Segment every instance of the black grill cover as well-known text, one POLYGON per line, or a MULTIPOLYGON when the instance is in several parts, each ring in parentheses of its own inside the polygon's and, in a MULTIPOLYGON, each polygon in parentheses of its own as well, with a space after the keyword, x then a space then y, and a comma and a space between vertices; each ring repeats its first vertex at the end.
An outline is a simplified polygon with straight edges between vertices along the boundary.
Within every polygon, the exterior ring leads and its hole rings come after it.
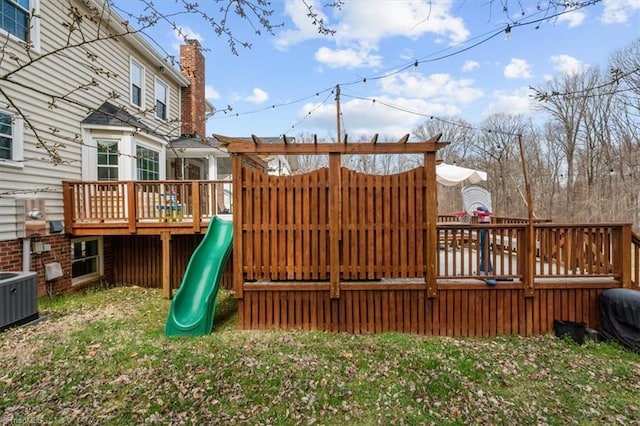
POLYGON ((616 341, 625 347, 635 352, 640 353, 640 291, 627 289, 616 288, 604 290, 598 298, 598 303, 600 315, 600 333, 607 339, 616 341))

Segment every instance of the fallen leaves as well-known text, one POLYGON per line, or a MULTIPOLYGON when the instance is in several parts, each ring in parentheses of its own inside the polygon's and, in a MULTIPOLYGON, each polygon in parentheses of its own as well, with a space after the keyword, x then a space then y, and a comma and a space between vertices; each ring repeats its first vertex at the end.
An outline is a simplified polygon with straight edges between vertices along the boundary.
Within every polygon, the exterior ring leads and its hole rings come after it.
POLYGON ((219 326, 212 335, 194 339, 166 339, 162 333, 168 304, 156 291, 137 288, 120 288, 94 294, 58 310, 51 306, 48 321, 0 334, 0 424, 26 419, 79 424, 107 423, 216 424, 312 424, 535 423, 633 423, 639 420, 640 358, 610 348, 602 352, 598 346, 576 348, 550 336, 532 338, 476 339, 427 338, 396 334, 358 336, 317 332, 245 332, 219 326))

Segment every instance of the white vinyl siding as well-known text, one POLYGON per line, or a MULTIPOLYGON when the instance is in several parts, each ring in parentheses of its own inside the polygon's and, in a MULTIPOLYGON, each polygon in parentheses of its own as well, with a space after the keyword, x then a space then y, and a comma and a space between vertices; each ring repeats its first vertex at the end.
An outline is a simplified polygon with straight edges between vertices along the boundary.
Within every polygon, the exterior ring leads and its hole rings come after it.
MULTIPOLYGON (((151 57, 149 52, 131 43, 132 36, 86 44, 81 47, 64 50, 64 54, 45 55, 64 45, 69 37, 68 29, 59 23, 69 21, 67 14, 70 5, 87 15, 91 13, 81 0, 51 0, 39 2, 40 19, 32 18, 32 27, 38 21, 41 28, 41 54, 37 60, 12 74, 13 84, 0 83, 33 127, 39 130, 41 138, 57 157, 55 164, 26 123, 3 104, 4 112, 14 115, 13 132, 12 160, 0 160, 0 192, 21 198, 40 198, 46 200, 48 220, 63 220, 62 180, 97 179, 97 150, 96 139, 119 140, 121 152, 118 177, 122 180, 135 179, 136 167, 135 157, 137 138, 144 138, 144 144, 160 152, 160 176, 165 174, 163 142, 179 136, 179 130, 173 123, 158 121, 153 113, 139 119, 162 136, 152 140, 146 135, 136 134, 132 126, 110 127, 102 125, 80 125, 89 113, 89 108, 96 109, 107 100, 108 93, 113 93, 112 104, 124 105, 130 113, 135 114, 130 104, 130 64, 133 56, 146 71, 142 89, 146 97, 143 103, 148 108, 154 105, 154 78, 150 78, 149 70, 156 70, 162 55, 151 57), (50 108, 51 97, 47 93, 55 94, 68 93, 73 102, 58 101, 50 108), (83 90, 76 90, 93 78, 98 86, 83 90), (108 70, 109 74, 95 74, 94 69, 108 70), (52 69, 58 77, 52 79, 52 69)), ((15 239, 18 232, 16 221, 16 201, 12 198, 5 198, 0 201, 0 242, 15 239)), ((187 84, 186 80, 176 79, 172 71, 166 70, 162 77, 169 89, 168 118, 179 118, 180 88, 187 84)), ((18 68, 18 64, 28 64, 29 56, 16 36, 4 37, 4 51, 18 56, 16 61, 3 61, 3 72, 11 72, 18 68)), ((85 35, 98 33, 96 24, 87 19, 85 35)), ((75 32, 70 37, 76 43, 82 34, 75 32)), ((39 3, 31 0, 31 8, 39 3)))

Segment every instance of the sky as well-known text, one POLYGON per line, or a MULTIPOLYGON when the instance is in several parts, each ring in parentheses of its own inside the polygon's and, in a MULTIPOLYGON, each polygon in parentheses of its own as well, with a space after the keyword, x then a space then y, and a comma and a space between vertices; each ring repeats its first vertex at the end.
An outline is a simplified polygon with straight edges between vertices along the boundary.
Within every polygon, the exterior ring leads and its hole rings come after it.
MULTIPOLYGON (((271 0, 271 23, 283 25, 274 29, 274 34, 255 34, 259 22, 230 18, 230 25, 236 39, 251 43, 250 49, 239 46, 237 56, 230 51, 227 38, 218 35, 205 20, 191 14, 174 15, 169 19, 191 38, 197 38, 205 49, 207 98, 218 110, 207 122, 207 135, 278 137, 316 134, 320 140, 334 140, 337 132, 336 87, 340 87, 341 128, 351 141, 379 133, 382 139, 396 140, 432 118, 461 118, 476 126, 493 113, 521 114, 536 120, 544 119, 534 108, 531 87, 538 88, 562 73, 576 72, 590 66, 606 66, 610 55, 640 38, 640 0, 602 0, 577 11, 544 7, 548 0, 345 0, 341 9, 321 7, 326 0, 305 0, 336 34, 323 36, 312 23, 303 0, 271 0)), ((180 37, 167 21, 145 31, 155 47, 165 54, 179 57, 180 37)), ((141 4, 130 0, 113 0, 122 16, 129 12, 140 13, 141 4)), ((159 0, 154 3, 159 10, 174 10, 177 2, 159 0)), ((210 0, 199 3, 215 16, 220 5, 210 0)))

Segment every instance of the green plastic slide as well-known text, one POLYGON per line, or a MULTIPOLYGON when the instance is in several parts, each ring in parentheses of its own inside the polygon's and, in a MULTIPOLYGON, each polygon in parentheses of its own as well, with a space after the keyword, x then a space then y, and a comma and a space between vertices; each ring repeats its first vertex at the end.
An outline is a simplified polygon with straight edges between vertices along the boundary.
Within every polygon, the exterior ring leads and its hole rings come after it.
POLYGON ((184 335, 197 336, 212 333, 216 301, 220 279, 224 270, 227 259, 231 250, 233 229, 231 221, 227 221, 214 217, 211 221, 203 239, 194 252, 188 264, 180 287, 173 297, 165 330, 166 336, 175 336, 184 335))

